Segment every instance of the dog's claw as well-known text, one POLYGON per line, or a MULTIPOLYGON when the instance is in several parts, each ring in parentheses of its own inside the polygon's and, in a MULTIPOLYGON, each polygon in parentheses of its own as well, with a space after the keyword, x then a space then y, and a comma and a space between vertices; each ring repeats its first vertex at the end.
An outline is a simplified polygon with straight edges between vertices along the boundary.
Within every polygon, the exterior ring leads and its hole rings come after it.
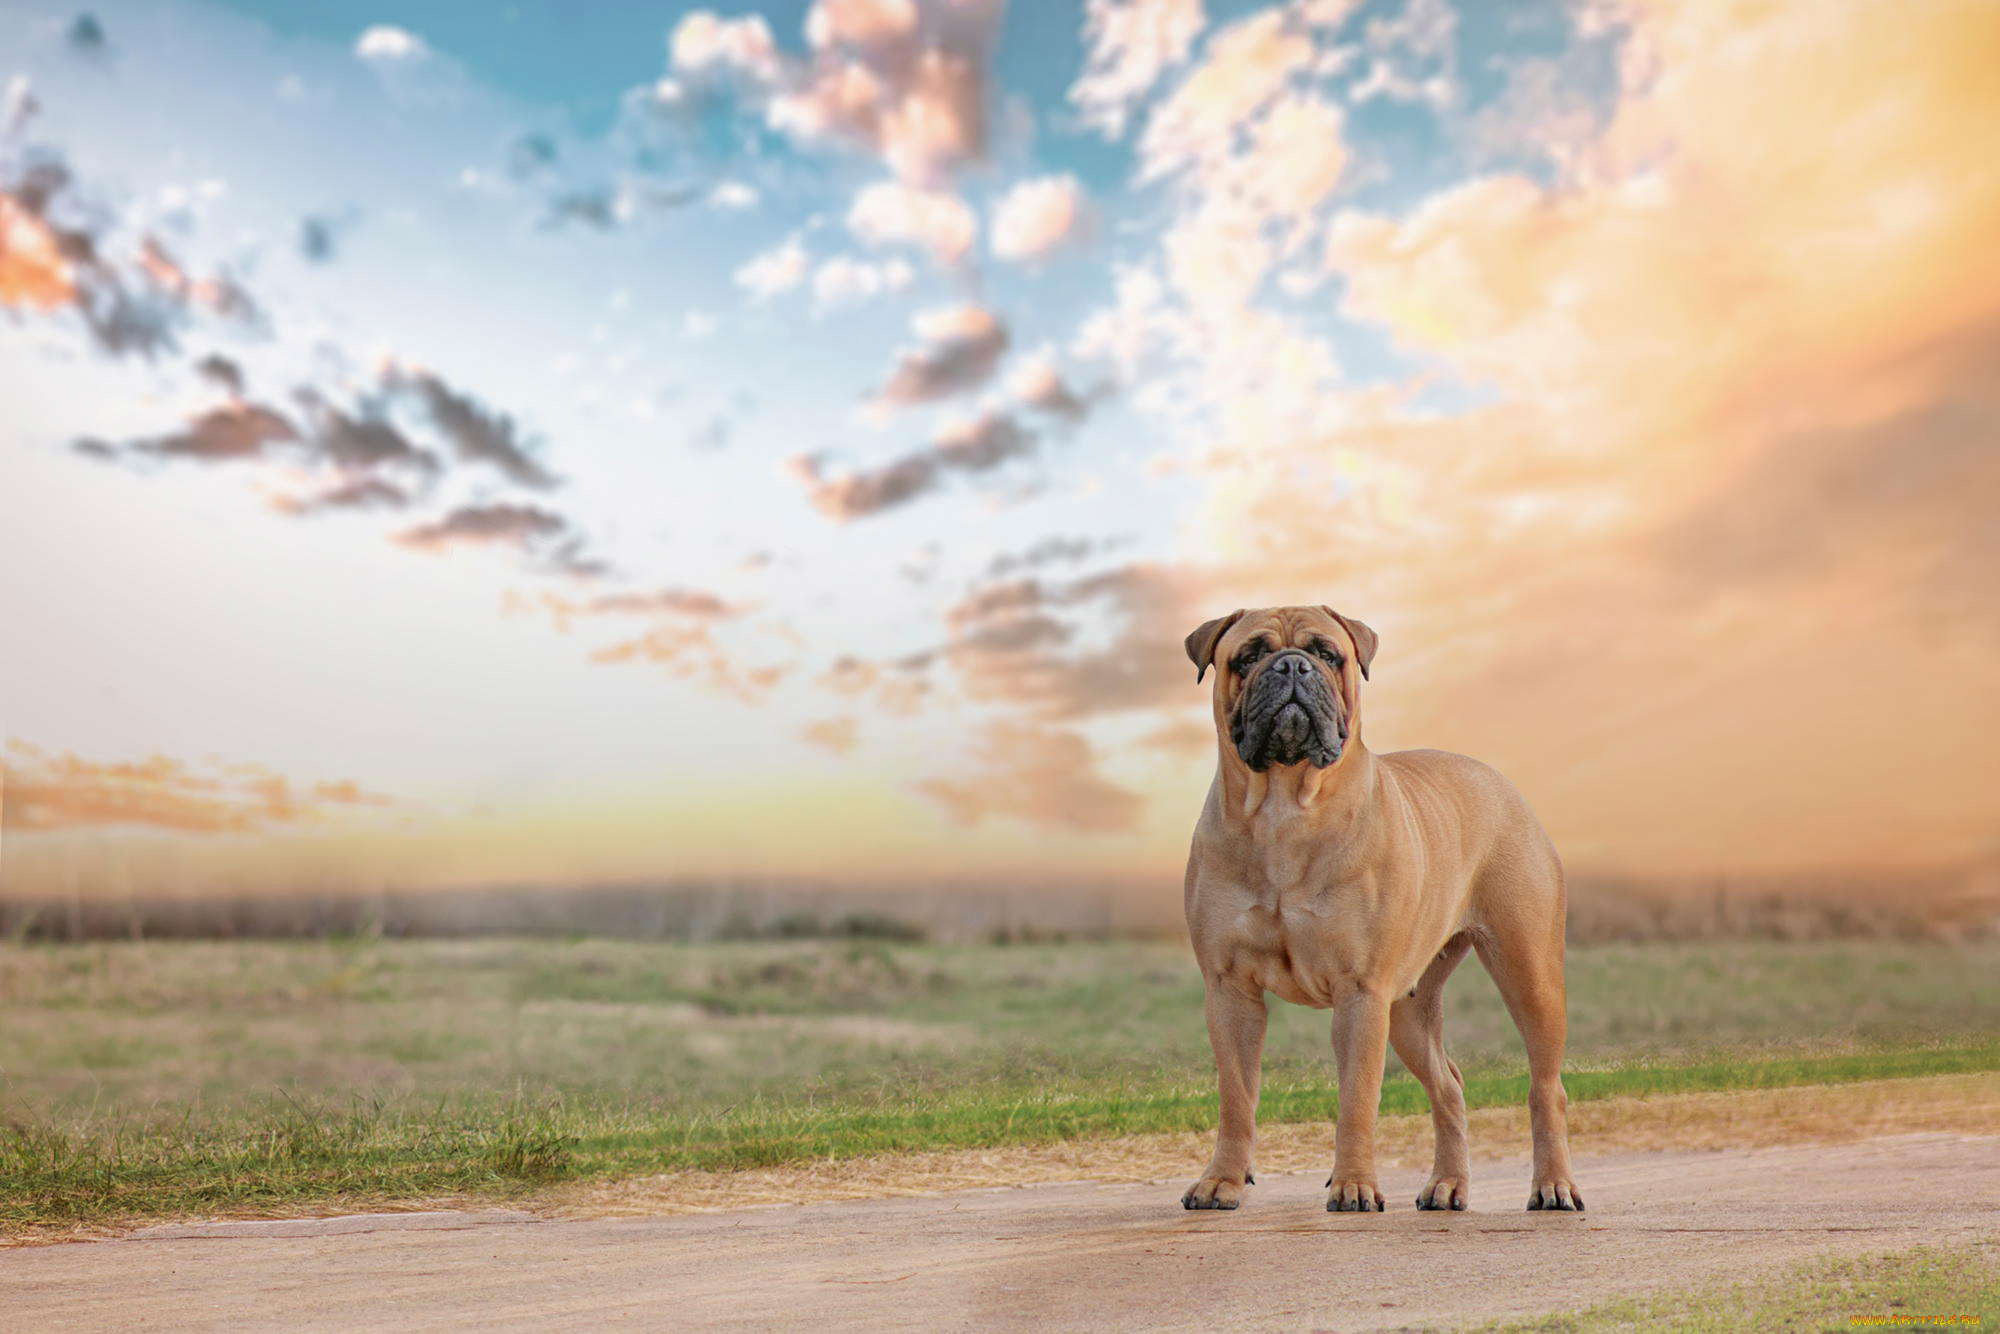
POLYGON ((1433 1180, 1416 1198, 1416 1207, 1422 1211, 1441 1211, 1448 1210, 1463 1211, 1466 1207, 1466 1189, 1463 1179, 1442 1177, 1433 1180))
POLYGON ((1535 1183, 1527 1207, 1531 1211, 1583 1212, 1584 1208, 1582 1197, 1573 1184, 1565 1180, 1556 1180, 1535 1183))
POLYGON ((1325 1208, 1330 1212, 1386 1212, 1386 1202, 1372 1183, 1345 1182, 1329 1196, 1325 1208))
POLYGON ((1184 1210, 1234 1210, 1240 1206, 1244 1186, 1249 1184, 1247 1180, 1240 1184, 1225 1177, 1205 1176, 1186 1191, 1180 1199, 1184 1210))

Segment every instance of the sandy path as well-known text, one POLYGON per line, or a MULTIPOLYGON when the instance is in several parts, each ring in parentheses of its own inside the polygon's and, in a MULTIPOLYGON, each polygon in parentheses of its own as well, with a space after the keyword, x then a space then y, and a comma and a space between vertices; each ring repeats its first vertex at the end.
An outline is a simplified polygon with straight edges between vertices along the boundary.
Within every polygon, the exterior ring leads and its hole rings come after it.
POLYGON ((1521 1162, 1476 1165, 1474 1212, 1422 1215, 1409 1206, 1422 1174, 1402 1168, 1384 1174, 1392 1212, 1364 1217, 1323 1212, 1319 1173, 1267 1176, 1236 1214, 1185 1213, 1175 1205, 1182 1184, 1058 1185, 649 1219, 554 1220, 509 1213, 402 1215, 161 1227, 125 1239, 0 1252, 0 1310, 16 1329, 426 1329, 539 1330, 612 1328, 1011 1329, 1375 1329, 1544 1312, 1640 1290, 1746 1276, 1821 1254, 1876 1252, 1935 1242, 2000 1241, 2000 1137, 1925 1133, 1826 1147, 1627 1154, 1581 1159, 1578 1173, 1592 1210, 1582 1217, 1523 1213, 1527 1174, 1521 1162))

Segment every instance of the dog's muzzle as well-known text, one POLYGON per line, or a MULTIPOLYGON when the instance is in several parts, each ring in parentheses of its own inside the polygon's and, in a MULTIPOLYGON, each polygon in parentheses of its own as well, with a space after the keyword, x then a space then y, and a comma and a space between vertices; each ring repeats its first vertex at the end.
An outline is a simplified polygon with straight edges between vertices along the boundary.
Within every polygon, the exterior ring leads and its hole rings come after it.
POLYGON ((1247 681, 1231 720, 1231 739, 1243 761, 1254 771, 1304 762, 1324 769, 1340 759, 1347 732, 1334 688, 1309 655, 1298 649, 1285 649, 1265 660, 1247 681))

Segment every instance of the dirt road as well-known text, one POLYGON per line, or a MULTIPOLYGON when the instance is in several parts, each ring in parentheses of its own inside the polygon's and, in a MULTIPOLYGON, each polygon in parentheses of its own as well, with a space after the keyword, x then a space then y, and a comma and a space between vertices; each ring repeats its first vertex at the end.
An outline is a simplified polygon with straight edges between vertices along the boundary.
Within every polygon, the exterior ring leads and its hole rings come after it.
POLYGON ((666 1218, 556 1221, 509 1213, 404 1215, 157 1228, 125 1239, 0 1252, 0 1322, 13 1329, 479 1329, 483 1331, 628 1328, 815 1329, 1382 1329, 1541 1313, 1638 1291, 1750 1276, 1818 1255, 1878 1252, 1929 1243, 2000 1240, 2000 1138, 1927 1133, 1828 1147, 1622 1155, 1579 1160, 1588 1215, 1525 1214, 1526 1163, 1477 1164, 1473 1212, 1441 1215, 1411 1208, 1420 1173, 1386 1173, 1391 1212, 1366 1216, 1325 1214, 1318 1173, 1263 1178, 1238 1213, 1184 1213, 1175 1203, 1182 1185, 1060 1185, 666 1218))

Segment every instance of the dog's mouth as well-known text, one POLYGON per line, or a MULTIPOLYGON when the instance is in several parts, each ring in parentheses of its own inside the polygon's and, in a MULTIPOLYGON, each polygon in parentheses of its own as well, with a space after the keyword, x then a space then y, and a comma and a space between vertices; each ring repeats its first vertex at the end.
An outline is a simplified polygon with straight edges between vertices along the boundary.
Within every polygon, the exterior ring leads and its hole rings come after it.
POLYGON ((1340 759, 1347 733, 1335 695, 1324 676, 1316 671, 1290 677, 1265 670, 1252 680, 1244 690, 1231 719, 1231 739, 1244 763, 1255 772, 1303 762, 1324 769, 1340 759))

